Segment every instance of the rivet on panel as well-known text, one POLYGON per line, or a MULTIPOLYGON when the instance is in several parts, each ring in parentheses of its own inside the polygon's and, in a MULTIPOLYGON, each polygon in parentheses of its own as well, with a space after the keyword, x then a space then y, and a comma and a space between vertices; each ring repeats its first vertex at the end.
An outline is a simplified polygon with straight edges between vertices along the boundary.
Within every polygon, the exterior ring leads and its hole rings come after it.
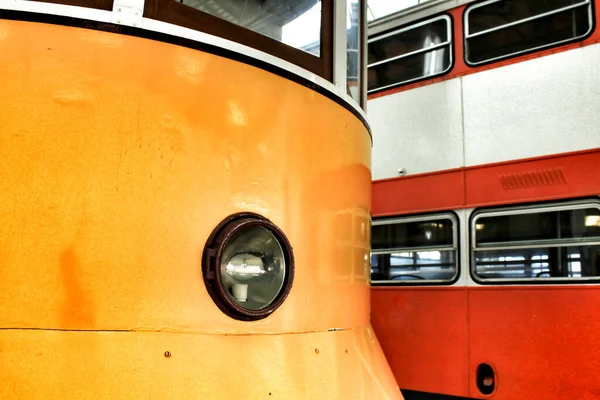
POLYGON ((165 351, 164 356, 168 358, 171 357, 171 353, 169 351, 165 351))
POLYGON ((316 348, 315 351, 316 354, 319 354, 319 349, 316 348))

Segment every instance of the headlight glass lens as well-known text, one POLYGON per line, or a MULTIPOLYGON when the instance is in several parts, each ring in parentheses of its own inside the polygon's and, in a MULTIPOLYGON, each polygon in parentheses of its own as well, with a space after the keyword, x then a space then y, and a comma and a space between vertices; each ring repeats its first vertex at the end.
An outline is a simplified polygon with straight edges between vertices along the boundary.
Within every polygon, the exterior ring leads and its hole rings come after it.
POLYGON ((240 230, 233 235, 225 247, 221 257, 220 272, 223 286, 235 302, 246 309, 255 310, 263 309, 272 303, 281 291, 283 286, 286 269, 286 264, 282 246, 271 231, 262 226, 251 226, 240 230))
POLYGON ((260 215, 249 213, 241 213, 227 217, 211 234, 204 249, 203 258, 203 271, 204 281, 208 291, 218 307, 226 314, 233 318, 247 321, 265 318, 282 304, 291 288, 294 272, 294 260, 291 245, 282 231, 270 221, 260 215))

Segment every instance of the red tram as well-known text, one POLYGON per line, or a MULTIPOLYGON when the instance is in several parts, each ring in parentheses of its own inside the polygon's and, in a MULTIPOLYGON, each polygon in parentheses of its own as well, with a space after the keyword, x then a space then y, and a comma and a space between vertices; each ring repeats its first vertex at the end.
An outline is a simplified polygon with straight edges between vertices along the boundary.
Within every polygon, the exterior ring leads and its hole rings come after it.
POLYGON ((596 344, 600 339, 600 180, 600 75, 595 68, 600 58, 599 6, 591 0, 461 0, 457 1, 430 1, 372 22, 369 28, 369 93, 368 112, 373 128, 372 323, 406 399, 490 398, 495 399, 600 399, 600 352, 596 344))

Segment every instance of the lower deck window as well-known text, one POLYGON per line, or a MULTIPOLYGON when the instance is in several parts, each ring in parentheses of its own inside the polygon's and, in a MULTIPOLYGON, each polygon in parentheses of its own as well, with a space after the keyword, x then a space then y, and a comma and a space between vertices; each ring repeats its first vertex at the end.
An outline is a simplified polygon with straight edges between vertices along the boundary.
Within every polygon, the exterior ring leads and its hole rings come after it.
POLYGON ((371 280, 374 283, 421 283, 427 281, 451 282, 457 275, 456 219, 452 215, 442 216, 373 221, 372 233, 371 280))
POLYGON ((571 278, 594 277, 600 276, 600 246, 577 246, 515 250, 485 251, 478 252, 476 260, 478 277, 489 279, 553 278, 571 278))
POLYGON ((394 281, 419 280, 452 280, 456 273, 456 261, 454 255, 454 251, 421 251, 371 255, 371 266, 372 280, 390 280, 394 281))
POLYGON ((548 280, 573 279, 596 279, 600 277, 600 203, 575 203, 550 206, 509 209, 476 213, 472 223, 472 252, 473 271, 476 278, 483 280, 497 280, 544 279, 548 280))

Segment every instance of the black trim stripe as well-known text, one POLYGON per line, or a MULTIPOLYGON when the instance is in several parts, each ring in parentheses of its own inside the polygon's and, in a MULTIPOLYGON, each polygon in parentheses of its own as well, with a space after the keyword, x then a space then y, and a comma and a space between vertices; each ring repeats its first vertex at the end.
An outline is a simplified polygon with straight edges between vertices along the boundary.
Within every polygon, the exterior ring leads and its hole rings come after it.
POLYGON ((405 400, 478 400, 478 398, 472 397, 465 397, 449 395, 442 394, 430 392, 415 391, 413 390, 401 389, 402 394, 405 400))
POLYGON ((42 13, 10 10, 0 10, 0 19, 44 23, 96 30, 115 33, 163 42, 205 52, 247 64, 267 71, 304 86, 332 100, 349 111, 363 123, 367 130, 372 141, 371 129, 366 119, 354 108, 340 97, 319 85, 292 72, 264 61, 220 47, 168 34, 132 27, 77 18, 42 13))

